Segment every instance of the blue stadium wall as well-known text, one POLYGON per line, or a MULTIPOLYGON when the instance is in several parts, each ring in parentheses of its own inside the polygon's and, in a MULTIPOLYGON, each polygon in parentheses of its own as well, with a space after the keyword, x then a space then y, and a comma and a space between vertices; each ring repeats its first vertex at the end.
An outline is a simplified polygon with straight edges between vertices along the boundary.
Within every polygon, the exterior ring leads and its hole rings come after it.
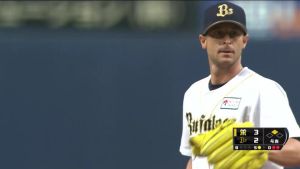
MULTIPOLYGON (((16 30, 0 30, 0 139, 0 168, 7 169, 121 169, 183 169, 188 158, 181 155, 178 150, 180 141, 182 123, 181 119, 182 101, 185 90, 194 82, 208 75, 207 57, 205 52, 199 46, 196 33, 163 32, 159 33, 98 32, 93 30, 89 32, 70 30, 44 30, 16 29, 16 30)), ((258 41, 250 40, 248 46, 243 55, 243 64, 263 75, 279 82, 285 89, 289 97, 290 104, 299 123, 300 123, 300 92, 299 67, 300 63, 299 50, 299 40, 278 41, 280 40, 258 41)))

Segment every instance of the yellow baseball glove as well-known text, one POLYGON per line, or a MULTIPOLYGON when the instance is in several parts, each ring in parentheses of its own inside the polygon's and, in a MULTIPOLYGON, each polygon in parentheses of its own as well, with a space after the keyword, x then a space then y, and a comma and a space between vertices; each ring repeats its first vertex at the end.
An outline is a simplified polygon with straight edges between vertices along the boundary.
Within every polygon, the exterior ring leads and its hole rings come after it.
POLYGON ((239 168, 248 169, 260 169, 268 158, 268 151, 262 150, 233 150, 233 128, 240 127, 240 128, 253 127, 253 123, 250 122, 238 123, 233 119, 231 119, 221 124, 214 129, 205 133, 201 134, 195 136, 190 139, 190 143, 192 147, 193 154, 197 156, 207 156, 209 163, 214 165, 214 169, 241 169, 239 168))

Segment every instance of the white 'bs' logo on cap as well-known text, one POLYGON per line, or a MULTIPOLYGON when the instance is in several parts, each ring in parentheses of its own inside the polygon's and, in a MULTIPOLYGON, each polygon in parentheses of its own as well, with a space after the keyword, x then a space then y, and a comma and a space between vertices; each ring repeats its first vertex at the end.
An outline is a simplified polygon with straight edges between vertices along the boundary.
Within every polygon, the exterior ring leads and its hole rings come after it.
POLYGON ((228 7, 228 5, 227 4, 223 4, 218 6, 219 10, 219 13, 218 11, 217 16, 219 16, 224 17, 224 16, 233 14, 233 9, 228 7))

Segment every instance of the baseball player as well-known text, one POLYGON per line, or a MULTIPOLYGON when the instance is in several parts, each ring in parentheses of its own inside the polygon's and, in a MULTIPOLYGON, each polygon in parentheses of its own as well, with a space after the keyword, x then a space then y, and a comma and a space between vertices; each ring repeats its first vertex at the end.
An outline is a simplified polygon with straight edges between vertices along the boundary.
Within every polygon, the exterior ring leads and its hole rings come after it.
MULTIPOLYGON (((248 40, 245 12, 241 7, 229 2, 219 2, 206 9, 204 16, 204 28, 199 37, 200 44, 207 52, 210 71, 210 75, 192 84, 185 94, 183 104, 183 128, 180 148, 180 152, 184 155, 191 157, 187 165, 187 169, 240 168, 283 169, 284 166, 300 166, 300 142, 294 137, 300 137, 300 130, 289 104, 287 96, 283 88, 276 82, 262 76, 250 69, 242 66, 241 61, 242 50, 246 47, 248 40), (235 155, 229 154, 243 151, 232 151, 233 147, 231 143, 220 142, 228 136, 224 135, 213 141, 209 142, 214 136, 225 128, 236 124, 257 127, 271 127, 275 128, 284 127, 288 129, 290 137, 285 145, 281 150, 267 151, 259 151, 253 150, 248 154, 238 154, 235 155), (229 146, 232 152, 225 154, 226 145, 229 146), (210 147, 204 147, 207 143, 211 144, 210 147), (208 151, 212 146, 215 150, 208 151), (223 161, 226 157, 230 157, 223 161)), ((229 135, 232 137, 232 129, 229 135)))

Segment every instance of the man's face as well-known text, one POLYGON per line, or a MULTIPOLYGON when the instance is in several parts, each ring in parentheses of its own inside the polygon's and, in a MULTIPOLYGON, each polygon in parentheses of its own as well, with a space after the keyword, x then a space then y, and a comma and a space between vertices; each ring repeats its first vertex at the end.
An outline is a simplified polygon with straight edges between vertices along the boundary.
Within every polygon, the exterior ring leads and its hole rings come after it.
POLYGON ((206 35, 200 35, 199 38, 202 48, 207 50, 209 62, 211 66, 216 66, 220 68, 227 68, 232 66, 241 64, 241 57, 242 51, 246 46, 248 40, 248 36, 243 34, 244 33, 240 27, 234 24, 230 23, 222 23, 210 28, 206 35))

